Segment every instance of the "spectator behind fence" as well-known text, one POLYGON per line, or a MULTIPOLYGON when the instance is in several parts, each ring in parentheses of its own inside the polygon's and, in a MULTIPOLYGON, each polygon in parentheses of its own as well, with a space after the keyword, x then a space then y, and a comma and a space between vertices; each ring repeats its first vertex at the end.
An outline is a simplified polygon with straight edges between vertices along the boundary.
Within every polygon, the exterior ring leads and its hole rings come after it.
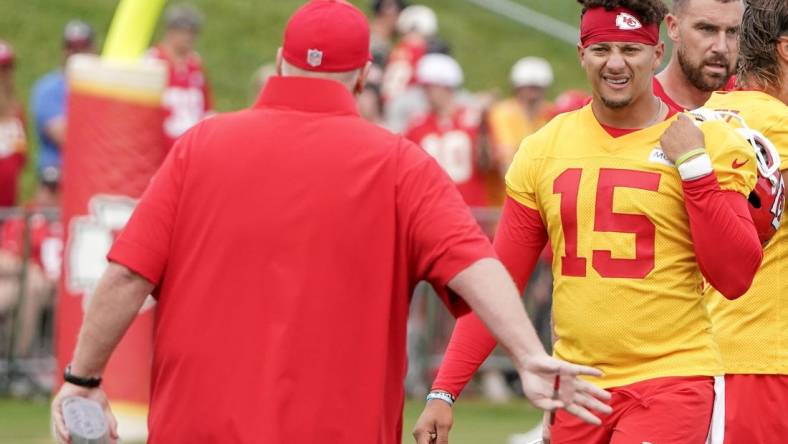
MULTIPOLYGON (((66 80, 61 67, 45 75, 37 81, 33 89, 31 104, 34 121, 39 141, 38 168, 39 173, 48 167, 61 168, 62 158, 61 150, 65 139, 66 123, 66 80)), ((94 32, 90 25, 80 20, 72 20, 64 27, 63 44, 63 63, 64 66, 70 56, 80 53, 94 53, 94 32)))
POLYGON ((481 170, 481 156, 477 142, 480 122, 479 110, 463 106, 456 102, 455 93, 463 85, 463 72, 458 62, 448 55, 440 54, 428 54, 421 59, 417 67, 417 81, 424 89, 429 108, 425 114, 415 117, 409 124, 405 136, 422 147, 428 154, 434 158, 456 185, 467 204, 472 207, 484 207, 488 203, 486 186, 481 170))
POLYGON ((203 68, 201 58, 194 48, 203 24, 202 15, 192 6, 185 4, 177 4, 169 7, 165 12, 165 29, 163 39, 149 51, 149 56, 164 61, 168 67, 168 85, 163 95, 162 104, 165 109, 164 133, 166 137, 168 148, 172 146, 177 138, 205 117, 211 113, 213 105, 211 92, 203 68))
POLYGON ((434 11, 427 6, 419 5, 411 5, 400 12, 397 22, 397 30, 400 35, 400 40, 392 50, 385 67, 381 93, 385 101, 391 100, 404 93, 407 88, 415 82, 415 73, 417 64, 421 57, 427 53, 430 39, 434 38, 438 29, 438 22, 434 11))
POLYGON ((373 59, 373 63, 380 66, 385 66, 392 48, 397 31, 397 23, 400 13, 407 5, 404 0, 373 0, 371 7, 373 14, 370 24, 370 51, 373 59))
POLYGON ((516 62, 511 71, 510 78, 511 84, 515 95, 498 103, 491 108, 488 116, 493 150, 502 178, 507 170, 520 144, 525 137, 535 132, 549 121, 550 104, 545 100, 546 90, 553 84, 553 72, 548 60, 536 57, 525 57, 516 62))
POLYGON ((6 207, 15 206, 17 202, 17 187, 20 174, 24 166, 27 149, 27 142, 24 119, 24 112, 21 105, 17 100, 15 93, 14 71, 15 55, 12 46, 4 41, 0 40, 0 207, 6 207))
MULTIPOLYGON (((43 311, 52 303, 54 293, 60 274, 63 245, 62 239, 63 235, 60 223, 46 218, 44 214, 36 213, 30 217, 27 229, 25 219, 21 217, 10 219, 3 225, 0 248, 0 315, 7 314, 19 303, 20 287, 24 256, 29 253, 25 278, 25 299, 22 304, 19 320, 19 327, 15 336, 15 353, 17 357, 29 357, 34 353, 33 346, 39 320, 43 311)), ((33 204, 33 210, 59 208, 59 172, 53 167, 48 167, 41 172, 37 191, 33 204)))
POLYGON ((605 394, 571 375, 597 372, 551 359, 544 351, 520 303, 515 287, 451 182, 429 156, 413 144, 359 118, 352 95, 362 90, 369 60, 369 30, 363 13, 345 1, 323 0, 306 3, 288 22, 277 58, 278 76, 270 78, 253 108, 204 120, 178 140, 109 254, 110 263, 88 307, 71 366, 66 367, 65 383, 53 403, 53 419, 60 443, 68 440, 60 409, 63 398, 72 394, 99 400, 110 413, 105 394, 97 385, 111 353, 150 292, 158 298, 152 369, 149 443, 244 442, 354 444, 393 444, 401 442, 406 323, 411 292, 420 279, 430 279, 455 311, 467 311, 459 299, 446 291, 450 287, 480 313, 514 357, 529 397, 543 409, 565 406, 593 422, 595 418, 574 401, 605 394), (561 401, 552 400, 554 377, 561 372, 561 401))

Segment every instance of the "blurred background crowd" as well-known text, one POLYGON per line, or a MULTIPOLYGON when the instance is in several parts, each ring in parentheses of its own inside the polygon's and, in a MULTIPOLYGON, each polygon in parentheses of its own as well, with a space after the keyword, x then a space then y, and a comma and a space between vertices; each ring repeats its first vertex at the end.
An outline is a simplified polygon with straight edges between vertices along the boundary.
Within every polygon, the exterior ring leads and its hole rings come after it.
MULTIPOLYGON (((584 83, 571 46, 466 2, 434 1, 423 4, 402 0, 354 1, 368 11, 372 35, 373 64, 365 90, 358 97, 358 110, 363 117, 413 140, 437 160, 454 182, 488 234, 492 235, 504 194, 504 175, 521 140, 558 114, 582 107, 590 97, 576 86, 584 83)), ((63 232, 58 213, 63 142, 66 134, 67 86, 63 68, 73 54, 97 52, 111 16, 112 4, 60 2, 54 11, 27 11, 51 26, 37 39, 28 34, 33 31, 0 19, 0 148, 0 372, 3 391, 23 396, 50 392, 51 386, 52 309, 62 262, 63 232), (33 40, 35 53, 25 53, 33 40), (38 72, 47 63, 49 72, 38 72)), ((164 13, 156 42, 145 55, 167 62, 170 80, 162 101, 166 116, 162 130, 170 144, 197 122, 218 111, 228 111, 252 104, 268 78, 276 74, 274 53, 285 18, 300 3, 296 1, 262 1, 262 6, 238 0, 233 25, 210 25, 222 17, 222 9, 208 3, 170 5, 164 13), (242 72, 239 63, 250 68, 242 72)), ((453 322, 425 287, 418 288, 409 330, 411 367, 406 385, 413 396, 426 393, 453 322)), ((536 325, 549 347, 551 280, 545 264, 533 276, 526 300, 536 325)), ((492 358, 480 380, 479 390, 495 401, 510 398, 515 377, 507 377, 507 366, 492 358)), ((579 5, 569 1, 547 7, 569 17, 579 17, 579 5)))

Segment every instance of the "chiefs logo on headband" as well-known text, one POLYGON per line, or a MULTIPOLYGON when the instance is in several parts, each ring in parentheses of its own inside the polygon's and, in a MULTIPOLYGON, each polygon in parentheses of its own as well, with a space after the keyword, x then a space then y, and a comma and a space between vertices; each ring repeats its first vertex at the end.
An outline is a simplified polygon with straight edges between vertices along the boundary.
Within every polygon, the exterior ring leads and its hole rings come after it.
POLYGON ((592 44, 606 42, 631 42, 655 46, 659 41, 659 23, 644 23, 637 13, 627 8, 619 7, 608 10, 603 7, 595 7, 585 11, 582 17, 580 29, 581 33, 580 38, 582 46, 587 47, 592 44))
POLYGON ((627 13, 623 12, 616 15, 616 28, 623 30, 635 30, 643 27, 638 19, 627 13))

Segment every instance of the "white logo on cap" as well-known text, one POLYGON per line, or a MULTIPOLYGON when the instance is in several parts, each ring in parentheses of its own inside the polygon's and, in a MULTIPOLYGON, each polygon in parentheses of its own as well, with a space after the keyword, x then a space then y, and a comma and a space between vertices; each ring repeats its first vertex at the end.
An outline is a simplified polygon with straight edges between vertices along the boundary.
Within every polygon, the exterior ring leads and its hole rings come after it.
POLYGON ((315 49, 309 49, 307 53, 307 62, 310 66, 315 67, 322 65, 323 52, 319 50, 315 49))
POLYGON ((616 20, 616 28, 623 30, 634 30, 642 28, 642 25, 639 20, 635 17, 627 13, 622 12, 617 15, 616 20))

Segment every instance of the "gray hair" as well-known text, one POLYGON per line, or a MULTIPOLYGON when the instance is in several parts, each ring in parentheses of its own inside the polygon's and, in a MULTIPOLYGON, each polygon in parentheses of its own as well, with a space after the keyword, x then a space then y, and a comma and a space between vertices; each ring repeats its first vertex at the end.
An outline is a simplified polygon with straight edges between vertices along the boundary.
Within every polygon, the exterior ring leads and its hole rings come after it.
POLYGON ((176 4, 167 8, 164 16, 167 29, 187 29, 195 32, 199 32, 203 24, 203 16, 196 8, 188 4, 176 4))

